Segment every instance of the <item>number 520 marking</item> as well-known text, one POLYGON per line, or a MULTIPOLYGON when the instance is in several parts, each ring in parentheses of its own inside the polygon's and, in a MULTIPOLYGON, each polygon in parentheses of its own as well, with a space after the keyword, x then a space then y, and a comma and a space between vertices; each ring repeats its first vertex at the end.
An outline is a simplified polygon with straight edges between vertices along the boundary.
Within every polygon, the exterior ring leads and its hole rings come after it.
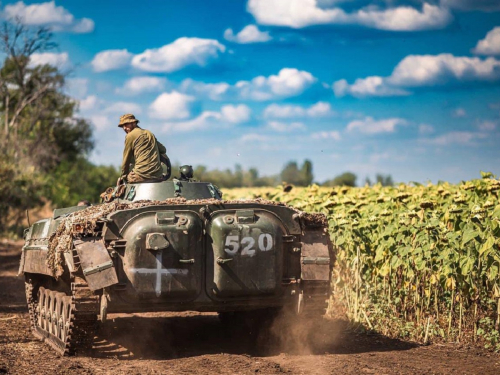
MULTIPOLYGON (((239 236, 235 235, 231 235, 226 237, 225 244, 225 252, 230 255, 235 255, 242 247, 241 256, 249 256, 251 257, 255 255, 256 251, 254 248, 255 243, 255 239, 252 237, 243 237, 240 242, 239 236)), ((258 238, 258 247, 260 251, 270 251, 273 247, 273 239, 271 235, 266 233, 261 233, 258 238)))

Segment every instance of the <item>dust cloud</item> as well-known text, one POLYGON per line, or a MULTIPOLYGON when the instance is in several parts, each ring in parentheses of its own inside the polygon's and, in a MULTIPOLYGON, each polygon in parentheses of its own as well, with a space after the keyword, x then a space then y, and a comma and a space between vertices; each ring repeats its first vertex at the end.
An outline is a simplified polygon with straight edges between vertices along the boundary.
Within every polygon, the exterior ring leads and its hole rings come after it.
POLYGON ((336 347, 339 343, 340 333, 344 331, 345 327, 336 322, 323 317, 315 316, 317 317, 298 316, 286 311, 281 311, 268 323, 260 328, 257 343, 268 352, 263 354, 271 355, 279 353, 284 353, 292 355, 308 355, 323 354, 336 347))

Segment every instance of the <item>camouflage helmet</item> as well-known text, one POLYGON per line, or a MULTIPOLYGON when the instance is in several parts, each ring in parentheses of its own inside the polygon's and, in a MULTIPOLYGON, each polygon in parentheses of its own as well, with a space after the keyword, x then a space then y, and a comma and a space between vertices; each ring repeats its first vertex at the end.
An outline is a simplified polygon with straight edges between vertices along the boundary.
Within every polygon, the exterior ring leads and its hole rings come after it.
POLYGON ((125 114, 120 117, 120 121, 118 125, 118 127, 121 127, 126 124, 133 123, 139 123, 139 120, 135 118, 136 117, 132 114, 125 114))

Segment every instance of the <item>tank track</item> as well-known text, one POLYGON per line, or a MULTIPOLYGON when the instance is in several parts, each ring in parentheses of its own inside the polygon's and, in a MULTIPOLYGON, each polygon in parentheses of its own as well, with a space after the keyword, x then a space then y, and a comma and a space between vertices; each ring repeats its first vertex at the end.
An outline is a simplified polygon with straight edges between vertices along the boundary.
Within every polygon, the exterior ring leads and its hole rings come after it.
POLYGON ((30 327, 32 331, 35 329, 37 318, 37 301, 34 295, 35 292, 33 282, 30 278, 26 277, 25 284, 25 290, 30 322, 30 327))
POLYGON ((302 308, 300 315, 308 317, 314 317, 319 318, 326 314, 328 306, 329 294, 329 282, 302 281, 302 297, 303 301, 302 308))
POLYGON ((42 286, 37 288, 32 279, 26 278, 26 294, 32 331, 35 336, 49 345, 59 354, 64 356, 71 355, 91 349, 97 324, 97 318, 99 311, 99 296, 95 295, 88 287, 84 279, 76 277, 71 284, 71 295, 69 296, 64 293, 48 289, 42 286))

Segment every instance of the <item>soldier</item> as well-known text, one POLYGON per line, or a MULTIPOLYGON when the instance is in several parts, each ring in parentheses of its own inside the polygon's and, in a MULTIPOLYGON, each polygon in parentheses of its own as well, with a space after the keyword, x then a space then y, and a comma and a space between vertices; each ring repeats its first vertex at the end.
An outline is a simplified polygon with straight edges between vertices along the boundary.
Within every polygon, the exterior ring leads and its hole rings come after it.
POLYGON ((164 160, 168 159, 166 155, 166 149, 155 137, 150 131, 141 128, 137 125, 139 122, 132 113, 121 116, 118 126, 122 128, 127 134, 125 138, 125 145, 121 170, 121 176, 118 180, 118 184, 125 180, 130 183, 160 181, 163 179, 162 170, 160 159, 164 160))

